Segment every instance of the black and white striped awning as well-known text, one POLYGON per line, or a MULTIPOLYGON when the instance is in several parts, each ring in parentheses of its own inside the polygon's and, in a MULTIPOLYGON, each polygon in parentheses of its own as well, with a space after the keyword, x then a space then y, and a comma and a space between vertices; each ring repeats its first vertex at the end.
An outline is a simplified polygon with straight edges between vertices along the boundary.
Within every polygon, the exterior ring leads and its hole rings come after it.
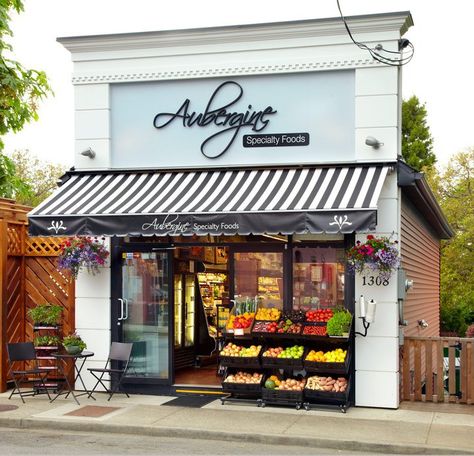
POLYGON ((35 235, 175 235, 264 234, 323 233, 343 233, 375 229, 377 201, 388 170, 387 165, 316 167, 274 169, 118 172, 69 172, 59 189, 29 214, 30 234, 35 235))

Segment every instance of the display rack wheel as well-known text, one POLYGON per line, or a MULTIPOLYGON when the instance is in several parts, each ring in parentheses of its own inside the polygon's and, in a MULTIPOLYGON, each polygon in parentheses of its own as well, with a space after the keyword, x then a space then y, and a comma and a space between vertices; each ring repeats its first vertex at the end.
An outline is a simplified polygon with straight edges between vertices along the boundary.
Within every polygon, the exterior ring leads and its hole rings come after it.
POLYGON ((302 405, 300 404, 302 403, 296 403, 296 410, 300 410, 302 405))
POLYGON ((306 411, 309 411, 310 409, 310 404, 308 403, 304 403, 303 406, 306 411))
POLYGON ((347 413, 346 412, 346 405, 340 405, 340 409, 343 414, 347 413))
POLYGON ((257 407, 262 407, 262 399, 257 399, 257 407))

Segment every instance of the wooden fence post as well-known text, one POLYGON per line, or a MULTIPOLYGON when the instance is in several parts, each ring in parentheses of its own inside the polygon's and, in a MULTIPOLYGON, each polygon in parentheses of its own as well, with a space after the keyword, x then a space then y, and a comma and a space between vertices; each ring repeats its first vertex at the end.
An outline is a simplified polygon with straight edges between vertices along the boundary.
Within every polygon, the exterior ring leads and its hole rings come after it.
POLYGON ((6 319, 7 311, 7 298, 6 294, 7 284, 7 266, 8 244, 8 235, 7 231, 8 223, 5 219, 0 219, 0 392, 5 392, 7 388, 7 358, 6 353, 7 333, 7 323, 6 319))

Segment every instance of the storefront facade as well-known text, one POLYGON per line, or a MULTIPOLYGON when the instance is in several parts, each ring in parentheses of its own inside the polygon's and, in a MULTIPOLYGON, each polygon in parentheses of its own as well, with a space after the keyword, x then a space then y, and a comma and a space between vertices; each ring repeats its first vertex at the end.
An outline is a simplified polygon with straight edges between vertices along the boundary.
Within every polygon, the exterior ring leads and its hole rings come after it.
MULTIPOLYGON (((80 275, 76 289, 76 327, 97 355, 90 365, 101 365, 106 358, 111 340, 143 340, 142 366, 137 365, 128 387, 135 392, 155 392, 180 385, 178 366, 202 361, 214 349, 210 325, 218 326, 216 308, 233 300, 260 295, 261 301, 287 311, 306 307, 343 305, 355 314, 355 331, 363 332, 354 301, 360 294, 377 302, 377 316, 366 337, 353 336, 352 390, 354 405, 395 408, 399 405, 399 347, 402 339, 400 279, 395 273, 388 282, 347 274, 344 263, 344 250, 371 233, 400 240, 403 185, 414 187, 419 176, 405 169, 406 182, 400 182, 401 68, 378 64, 350 41, 339 18, 281 23, 165 32, 62 38, 58 40, 71 52, 74 65, 76 131, 75 136, 75 169, 68 173, 56 194, 30 214, 31 234, 73 235, 80 234, 105 235, 111 244, 111 261, 98 276, 80 275), (366 137, 375 137, 380 144, 375 147, 366 144, 366 137), (138 314, 132 303, 143 302, 138 314), (148 302, 144 302, 143 289, 148 288, 148 302), (252 270, 256 263, 265 274, 252 270)), ((413 22, 407 12, 349 18, 351 30, 361 42, 380 44, 387 49, 398 49, 398 40, 413 22)), ((444 235, 442 227, 435 232, 438 239, 444 235)))

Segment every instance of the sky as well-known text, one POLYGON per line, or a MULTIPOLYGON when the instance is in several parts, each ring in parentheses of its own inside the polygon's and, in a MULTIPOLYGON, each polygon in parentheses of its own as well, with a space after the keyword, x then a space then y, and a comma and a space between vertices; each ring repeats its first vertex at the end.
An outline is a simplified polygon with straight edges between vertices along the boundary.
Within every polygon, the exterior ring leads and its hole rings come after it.
MULTIPOLYGON (((12 14, 11 27, 15 36, 9 41, 13 47, 13 57, 26 67, 46 71, 55 95, 41 102, 39 113, 40 120, 27 125, 22 131, 5 137, 5 152, 10 153, 16 149, 27 149, 42 160, 72 166, 74 154, 74 120, 73 87, 71 82, 72 68, 70 53, 56 41, 57 37, 179 29, 333 17, 339 17, 336 0, 240 0, 236 2, 223 2, 219 0, 186 0, 176 1, 142 0, 24 0, 25 11, 19 15, 12 14)), ((474 14, 474 2, 470 0, 454 0, 449 3, 429 0, 339 0, 344 16, 400 11, 411 11, 415 25, 404 35, 414 44, 415 54, 411 62, 403 67, 403 94, 404 100, 415 94, 427 107, 428 121, 434 141, 434 151, 441 166, 446 165, 451 156, 474 145, 474 134, 472 109, 474 105, 472 48, 472 18, 474 14)))

